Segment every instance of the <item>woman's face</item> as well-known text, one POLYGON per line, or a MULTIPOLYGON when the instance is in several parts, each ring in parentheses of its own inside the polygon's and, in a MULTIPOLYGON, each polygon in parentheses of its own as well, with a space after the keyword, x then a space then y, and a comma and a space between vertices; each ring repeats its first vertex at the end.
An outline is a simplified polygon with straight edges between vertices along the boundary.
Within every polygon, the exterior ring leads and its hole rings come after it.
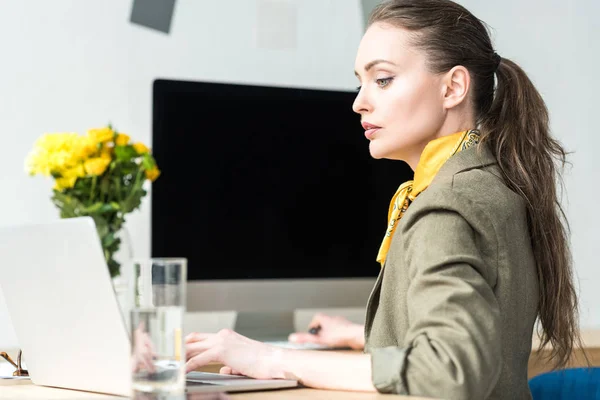
POLYGON ((410 33, 403 29, 380 23, 372 24, 363 37, 359 46, 355 64, 355 72, 361 86, 352 109, 360 114, 366 137, 370 142, 369 148, 372 156, 377 159, 382 158, 404 160, 414 169, 426 144, 438 136, 442 136, 441 131, 445 121, 447 112, 444 102, 444 98, 446 90, 443 75, 437 75, 427 71, 425 54, 409 45, 410 33))

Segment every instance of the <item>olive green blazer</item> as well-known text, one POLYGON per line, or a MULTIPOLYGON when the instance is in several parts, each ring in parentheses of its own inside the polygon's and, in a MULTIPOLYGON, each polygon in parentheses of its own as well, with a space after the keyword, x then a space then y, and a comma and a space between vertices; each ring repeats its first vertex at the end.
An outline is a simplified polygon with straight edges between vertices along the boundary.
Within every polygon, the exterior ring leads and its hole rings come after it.
POLYGON ((527 377, 528 360, 531 350, 534 324, 538 307, 538 286, 536 266, 532 251, 524 200, 505 186, 495 159, 486 147, 466 149, 451 157, 442 168, 429 187, 414 200, 396 228, 385 264, 380 273, 369 299, 365 327, 366 351, 371 354, 373 384, 379 391, 451 399, 531 399, 527 377))

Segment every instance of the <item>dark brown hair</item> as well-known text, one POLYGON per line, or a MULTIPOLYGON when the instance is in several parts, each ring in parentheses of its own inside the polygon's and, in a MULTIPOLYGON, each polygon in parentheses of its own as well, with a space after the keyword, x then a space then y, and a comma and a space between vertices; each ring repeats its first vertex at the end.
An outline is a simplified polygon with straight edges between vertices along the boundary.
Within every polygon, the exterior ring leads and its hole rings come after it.
POLYGON ((486 25, 463 7, 449 0, 390 0, 378 5, 371 14, 369 25, 379 22, 402 28, 412 33, 411 44, 426 53, 429 70, 434 73, 445 73, 459 64, 467 68, 471 76, 471 93, 477 124, 481 131, 481 145, 486 143, 496 158, 508 187, 522 197, 527 205, 528 223, 539 282, 539 302, 538 317, 541 324, 541 348, 551 343, 550 359, 559 367, 567 363, 575 344, 580 345, 577 294, 574 288, 572 262, 568 240, 568 225, 557 194, 557 179, 561 176, 556 164, 562 168, 566 161, 566 153, 561 144, 550 135, 548 110, 541 96, 523 70, 514 61, 496 56, 486 25))

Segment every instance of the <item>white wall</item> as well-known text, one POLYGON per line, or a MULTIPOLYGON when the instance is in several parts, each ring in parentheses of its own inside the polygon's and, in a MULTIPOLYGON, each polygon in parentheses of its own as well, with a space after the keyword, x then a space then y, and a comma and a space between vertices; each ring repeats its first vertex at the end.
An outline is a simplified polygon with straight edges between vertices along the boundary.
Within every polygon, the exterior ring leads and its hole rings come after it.
POLYGON ((600 13, 600 0, 512 0, 494 1, 462 0, 461 3, 493 28, 493 36, 500 55, 514 60, 526 70, 543 96, 549 108, 553 132, 572 154, 568 157, 573 166, 566 170, 565 181, 566 195, 563 202, 572 230, 571 240, 577 279, 579 284, 581 309, 581 324, 585 327, 600 327, 600 265, 598 254, 600 234, 600 215, 596 209, 600 195, 600 166, 597 154, 600 144, 597 126, 600 86, 598 67, 600 63, 600 26, 597 17, 600 13))
MULTIPOLYGON (((111 122, 137 139, 149 143, 151 138, 151 83, 156 77, 249 83, 350 89, 356 86, 353 70, 355 52, 362 33, 360 0, 285 0, 296 7, 297 29, 296 49, 257 49, 255 42, 257 4, 256 0, 231 0, 225 1, 177 0, 170 36, 130 24, 131 0, 86 1, 76 0, 0 0, 0 74, 0 135, 3 143, 0 161, 3 194, 0 198, 0 225, 56 219, 57 213, 49 201, 51 181, 26 176, 23 169, 24 158, 40 133, 52 131, 76 131, 82 133, 88 128, 111 122)), ((494 28, 494 37, 499 53, 520 63, 532 77, 549 105, 554 132, 574 153, 571 158, 574 166, 567 178, 568 199, 567 210, 573 228, 573 247, 578 277, 581 283, 582 323, 586 326, 600 326, 600 291, 594 287, 600 282, 596 251, 600 216, 593 208, 598 196, 598 163, 591 158, 600 144, 593 119, 600 83, 593 71, 600 61, 598 23, 591 18, 600 14, 600 3, 596 0, 505 0, 501 2, 473 0, 461 0, 463 4, 494 28)), ((140 211, 130 216, 128 226, 134 238, 134 250, 137 257, 150 255, 150 208, 146 198, 140 211)))
MULTIPOLYGON (((0 225, 56 218, 56 211, 48 200, 52 183, 41 178, 28 178, 23 171, 23 161, 38 135, 48 131, 77 131, 83 134, 86 128, 111 122, 134 138, 148 143, 151 139, 151 82, 157 77, 265 84, 342 88, 355 87, 353 72, 354 52, 360 38, 361 23, 359 3, 346 0, 296 0, 298 25, 296 50, 259 49, 254 44, 256 11, 256 2, 245 0, 211 1, 177 0, 170 36, 128 23, 132 1, 25 0, 0 2, 0 28, 4 58, 0 67, 3 77, 0 83, 1 134, 5 141, 14 141, 13 145, 4 147, 0 163, 4 186, 11 194, 0 209, 0 225)), ((142 212, 129 219, 136 255, 143 256, 149 254, 149 208, 146 200, 142 212)))
MULTIPOLYGON (((0 50, 3 56, 0 62, 0 137, 4 144, 0 161, 3 194, 0 198, 0 225, 51 220, 57 218, 57 212, 49 200, 52 183, 40 177, 30 178, 23 172, 24 159, 39 134, 55 131, 76 131, 84 134, 86 129, 110 122, 136 139, 149 143, 151 139, 151 83, 156 77, 262 84, 306 86, 325 88, 352 88, 356 85, 353 70, 354 53, 361 36, 362 23, 359 1, 337 0, 316 0, 286 1, 296 8, 297 31, 294 49, 258 48, 255 44, 258 2, 249 0, 210 1, 206 0, 177 0, 170 35, 165 34, 129 23, 132 0, 11 0, 0 0, 0 50)), ((128 217, 128 227, 133 238, 134 254, 139 257, 150 256, 150 210, 148 196, 139 211, 128 217)), ((14 342, 14 335, 6 323, 6 313, 0 300, 0 345, 14 342)))

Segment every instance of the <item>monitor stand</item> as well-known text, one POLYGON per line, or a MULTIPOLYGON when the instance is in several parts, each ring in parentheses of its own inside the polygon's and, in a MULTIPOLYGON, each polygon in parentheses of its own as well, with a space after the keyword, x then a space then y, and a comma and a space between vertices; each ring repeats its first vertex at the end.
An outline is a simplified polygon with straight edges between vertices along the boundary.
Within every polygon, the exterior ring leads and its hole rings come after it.
POLYGON ((238 311, 234 329, 237 333, 256 340, 265 341, 276 341, 287 340, 289 334, 295 331, 294 320, 294 310, 289 311, 266 312, 256 311, 238 311))

